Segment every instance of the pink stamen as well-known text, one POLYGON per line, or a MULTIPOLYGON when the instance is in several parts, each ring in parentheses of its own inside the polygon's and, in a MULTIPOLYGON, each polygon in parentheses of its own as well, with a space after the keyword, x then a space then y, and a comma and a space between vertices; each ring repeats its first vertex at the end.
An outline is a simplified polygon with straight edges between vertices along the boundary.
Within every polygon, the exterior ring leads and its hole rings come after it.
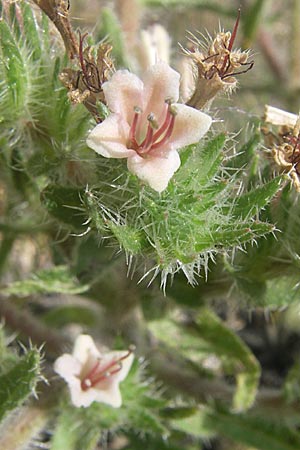
POLYGON ((148 151, 151 147, 153 143, 154 127, 154 115, 152 114, 151 113, 148 117, 148 126, 146 136, 144 140, 142 142, 139 147, 139 153, 144 153, 148 151))
POLYGON ((132 123, 130 128, 129 135, 127 143, 127 147, 135 150, 138 154, 142 155, 147 153, 153 149, 156 149, 167 143, 173 131, 174 127, 176 112, 172 108, 171 101, 166 99, 166 109, 164 118, 161 126, 158 126, 153 113, 150 113, 147 118, 148 124, 146 135, 142 142, 138 143, 136 133, 137 135, 138 122, 140 117, 141 109, 135 106, 135 112, 132 123), (158 143, 158 141, 161 137, 161 139, 158 143))
POLYGON ((170 111, 170 107, 169 105, 166 114, 165 119, 162 125, 156 132, 153 137, 153 142, 156 142, 163 134, 168 128, 172 117, 172 115, 170 111))
POLYGON ((101 360, 98 360, 92 368, 90 372, 81 380, 81 390, 85 391, 94 386, 98 383, 119 372, 122 368, 122 361, 126 359, 131 354, 133 350, 129 348, 128 352, 123 356, 114 361, 107 364, 98 371, 101 360))
POLYGON ((164 137, 158 142, 156 142, 152 145, 151 150, 154 150, 162 146, 163 145, 167 144, 173 132, 175 121, 175 115, 174 113, 170 113, 171 117, 169 124, 164 137))
POLYGON ((138 144, 136 138, 136 134, 138 122, 141 113, 141 109, 139 107, 135 107, 134 110, 135 111, 133 119, 129 133, 128 146, 128 148, 133 148, 131 147, 137 148, 138 146, 138 144))

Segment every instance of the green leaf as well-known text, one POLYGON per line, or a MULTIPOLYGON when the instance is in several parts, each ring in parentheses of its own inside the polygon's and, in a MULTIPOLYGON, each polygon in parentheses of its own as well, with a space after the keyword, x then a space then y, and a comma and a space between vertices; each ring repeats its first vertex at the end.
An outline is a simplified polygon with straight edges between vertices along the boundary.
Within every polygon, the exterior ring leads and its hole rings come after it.
POLYGON ((109 227, 119 242, 123 249, 133 255, 135 255, 141 252, 141 234, 136 230, 125 224, 123 225, 116 224, 111 221, 107 223, 109 227))
MULTIPOLYGON (((299 304, 299 292, 300 288, 299 283, 299 275, 286 276, 282 274, 283 275, 276 278, 272 278, 266 281, 265 286, 264 295, 260 297, 253 298, 252 304, 256 306, 261 306, 266 307, 277 308, 289 306, 294 304, 295 305, 299 304)), ((252 281, 255 283, 255 280, 252 281)))
POLYGON ((37 60, 41 58, 42 54, 41 43, 38 24, 32 8, 28 3, 22 2, 20 5, 21 8, 23 24, 24 28, 23 35, 26 41, 28 47, 31 51, 33 60, 37 60))
POLYGON ((2 420, 7 414, 9 412, 21 405, 27 398, 27 397, 33 393, 39 377, 41 356, 37 349, 31 349, 7 372, 0 376, 0 420, 2 420))
POLYGON ((208 411, 204 422, 207 427, 235 441, 254 448, 258 450, 299 450, 300 446, 300 434, 283 425, 282 423, 271 423, 265 416, 261 417, 242 414, 234 414, 229 412, 222 408, 208 411))
POLYGON ((219 134, 214 138, 207 143, 203 150, 200 151, 199 163, 200 167, 200 171, 198 172, 197 181, 201 182, 205 184, 213 179, 220 169, 220 165, 223 159, 223 148, 225 144, 226 138, 226 134, 219 134))
POLYGON ((177 407, 168 407, 161 410, 160 415, 165 419, 179 420, 193 416, 198 412, 198 408, 194 406, 195 407, 187 406, 181 406, 177 407))
POLYGON ((210 249, 214 247, 219 248, 224 248, 236 246, 251 241, 257 237, 269 233, 274 230, 274 226, 270 224, 261 222, 252 222, 248 223, 239 223, 235 224, 233 223, 227 226, 220 226, 214 230, 210 230, 205 234, 200 234, 199 236, 195 236, 195 250, 199 252, 210 249))
POLYGON ((130 430, 126 430, 125 433, 128 439, 128 444, 124 447, 122 447, 122 450, 176 450, 183 450, 183 448, 186 450, 196 450, 195 446, 189 447, 185 441, 184 443, 184 448, 181 444, 176 438, 173 439, 167 438, 164 436, 157 435, 153 435, 149 433, 145 434, 138 434, 130 430))
POLYGON ((19 40, 21 35, 20 13, 20 9, 19 4, 18 4, 14 2, 9 4, 8 13, 6 9, 6 13, 8 14, 4 14, 3 17, 5 17, 6 22, 10 25, 11 29, 16 40, 19 40))
POLYGON ((87 218, 81 199, 84 193, 84 190, 56 185, 49 185, 41 192, 41 200, 48 212, 63 223, 68 225, 77 230, 85 231, 87 227, 83 224, 86 222, 87 218))
POLYGON ((207 351, 215 354, 221 359, 230 373, 236 375, 237 383, 237 387, 234 399, 234 407, 238 410, 246 409, 252 406, 256 395, 260 373, 260 368, 258 363, 248 347, 244 344, 242 340, 223 324, 219 318, 212 312, 207 309, 202 309, 197 316, 196 322, 191 329, 198 334, 199 338, 207 344, 207 351))
POLYGON ((233 402, 236 409, 241 410, 249 408, 253 403, 255 399, 257 391, 260 372, 260 367, 254 356, 249 349, 238 336, 223 324, 219 318, 212 312, 204 308, 200 308, 199 313, 194 321, 178 323, 169 319, 152 321, 149 325, 151 332, 159 339, 169 346, 176 348, 176 353, 181 352, 185 358, 190 358, 190 362, 195 370, 198 370, 200 376, 204 378, 212 378, 212 373, 201 367, 201 361, 214 354, 218 357, 225 373, 236 376, 237 386, 233 402))
POLYGON ((23 112, 23 110, 26 98, 27 80, 27 71, 21 54, 8 24, 2 19, 0 19, 0 39, 1 61, 1 69, 5 79, 7 94, 8 92, 7 106, 9 110, 14 109, 23 112))
POLYGON ((207 142, 204 148, 201 141, 196 145, 189 146, 180 153, 184 163, 182 170, 179 170, 175 176, 175 180, 183 180, 187 178, 190 185, 195 185, 195 189, 199 190, 200 185, 204 186, 212 182, 214 178, 220 170, 220 165, 223 159, 223 148, 225 143, 226 137, 224 134, 220 134, 207 142))
POLYGON ((43 321, 49 326, 60 328, 70 323, 78 323, 83 324, 87 326, 93 326, 96 321, 95 312, 92 310, 85 307, 72 305, 68 305, 51 309, 48 313, 43 316, 43 321))
POLYGON ((43 293, 79 294, 85 292, 89 289, 89 285, 80 285, 74 277, 67 266, 56 266, 51 269, 47 269, 39 271, 32 275, 30 278, 12 283, 2 291, 6 294, 9 294, 21 296, 26 296, 34 294, 43 293))
POLYGON ((244 40, 243 44, 244 48, 248 48, 252 43, 258 28, 259 23, 262 17, 263 8, 265 4, 265 0, 255 0, 247 9, 246 14, 243 15, 243 24, 244 40))
POLYGON ((125 51, 124 44, 124 39, 121 27, 117 18, 110 8, 103 8, 101 16, 101 26, 98 32, 100 40, 104 39, 108 39, 112 45, 113 49, 113 54, 119 66, 128 67, 128 64, 125 51))
POLYGON ((252 216, 256 213, 267 204, 269 203, 272 198, 278 191, 281 187, 283 181, 285 177, 283 176, 278 176, 261 186, 259 186, 244 194, 238 197, 232 207, 226 208, 223 214, 230 213, 235 217, 239 219, 245 219, 252 216))
POLYGON ((299 402, 300 398, 300 363, 298 360, 292 367, 289 371, 287 376, 285 380, 283 392, 286 399, 288 403, 291 403, 295 401, 299 402))
POLYGON ((51 450, 94 450, 101 433, 101 429, 92 425, 87 421, 82 423, 82 414, 80 410, 70 409, 66 409, 58 418, 58 424, 56 427, 52 441, 51 450))
POLYGON ((4 330, 4 326, 0 324, 0 374, 2 374, 12 368, 16 363, 18 359, 17 355, 13 352, 9 350, 7 346, 6 341, 4 330))
POLYGON ((13 147, 11 153, 11 164, 12 178, 14 182, 15 187, 19 192, 22 195, 27 199, 27 194, 30 198, 30 192, 34 191, 38 193, 37 187, 35 186, 34 182, 26 170, 24 162, 24 156, 22 151, 17 147, 13 147))
POLYGON ((128 376, 121 385, 123 402, 123 408, 127 423, 137 432, 144 433, 148 433, 162 435, 168 435, 168 431, 161 419, 159 412, 161 408, 165 405, 165 401, 154 392, 155 387, 152 385, 152 381, 142 381, 140 364, 137 359, 135 359, 128 376))
POLYGON ((206 439, 211 439, 215 434, 209 427, 205 426, 205 411, 198 408, 194 408, 194 413, 188 416, 176 419, 175 417, 171 420, 171 424, 172 428, 188 434, 193 436, 197 438, 206 439))

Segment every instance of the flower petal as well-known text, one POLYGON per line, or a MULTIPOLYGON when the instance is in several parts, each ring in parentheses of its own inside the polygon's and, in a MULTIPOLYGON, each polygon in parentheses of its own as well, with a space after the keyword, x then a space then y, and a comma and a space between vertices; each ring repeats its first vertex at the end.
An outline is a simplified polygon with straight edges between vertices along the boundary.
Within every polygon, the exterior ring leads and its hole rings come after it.
POLYGON ((92 357, 96 359, 100 357, 101 355, 96 346, 91 336, 87 335, 79 335, 76 340, 75 343, 73 353, 73 357, 83 365, 87 363, 90 358, 92 357))
POLYGON ((86 140, 88 146, 104 157, 111 158, 126 158, 134 153, 134 150, 131 150, 126 147, 126 141, 129 135, 129 126, 119 114, 112 114, 93 129, 86 140))
POLYGON ((180 165, 180 159, 177 151, 172 150, 163 156, 150 156, 147 158, 143 158, 136 154, 132 157, 128 158, 127 164, 129 171, 138 176, 142 180, 146 182, 149 186, 158 192, 161 192, 166 189, 169 181, 180 165))
POLYGON ((145 73, 143 79, 145 88, 144 89, 144 97, 143 102, 145 114, 153 113, 159 120, 163 111, 166 99, 171 99, 172 102, 176 102, 179 97, 179 85, 180 77, 179 73, 174 70, 165 62, 161 61, 149 68, 145 73))
POLYGON ((132 353, 128 354, 128 351, 113 351, 108 354, 112 356, 112 360, 117 360, 125 356, 128 355, 127 357, 121 361, 122 366, 120 371, 115 374, 114 376, 114 380, 120 382, 124 380, 127 376, 129 372, 134 359, 134 354, 132 353))
POLYGON ((81 388, 80 381, 78 378, 78 383, 69 384, 69 387, 71 396, 71 400, 74 406, 79 407, 84 406, 82 407, 87 407, 91 405, 92 402, 96 401, 96 394, 95 389, 89 389, 85 391, 84 392, 81 388))
POLYGON ((108 404, 116 408, 120 407, 122 403, 122 399, 119 387, 119 383, 116 381, 112 381, 109 385, 107 389, 103 389, 99 390, 93 388, 95 401, 96 401, 108 404))
POLYGON ((55 363, 54 364, 54 371, 64 379, 68 382, 69 382, 74 379, 75 376, 80 374, 81 368, 81 364, 79 360, 73 356, 69 354, 63 354, 63 355, 56 359, 55 363))
POLYGON ((105 82, 102 86, 106 101, 109 108, 113 113, 117 113, 121 115, 127 123, 131 123, 134 113, 134 106, 142 107, 143 89, 144 89, 143 82, 135 75, 126 70, 119 70, 113 74, 113 75, 109 81, 105 82))
POLYGON ((172 105, 177 113, 175 119, 175 123, 173 131, 169 141, 169 145, 170 145, 172 149, 178 149, 190 144, 197 143, 208 130, 210 127, 212 122, 212 118, 206 114, 191 107, 181 104, 172 105))

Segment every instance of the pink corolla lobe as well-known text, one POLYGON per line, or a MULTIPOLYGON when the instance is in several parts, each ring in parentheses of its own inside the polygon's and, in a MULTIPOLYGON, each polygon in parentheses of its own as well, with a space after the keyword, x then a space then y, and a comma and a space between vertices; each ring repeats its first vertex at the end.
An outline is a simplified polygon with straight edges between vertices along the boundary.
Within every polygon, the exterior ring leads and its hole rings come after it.
POLYGON ((77 407, 87 407, 94 401, 108 404, 117 408, 121 406, 122 400, 119 387, 119 383, 125 379, 131 367, 134 357, 131 349, 123 351, 113 351, 103 354, 99 352, 92 338, 88 335, 79 335, 75 342, 73 354, 64 354, 55 361, 54 369, 68 384, 73 405, 77 407))
POLYGON ((158 62, 146 71, 142 80, 132 73, 126 70, 120 70, 114 73, 110 80, 103 84, 103 89, 107 105, 111 113, 106 119, 92 130, 87 139, 87 145, 101 155, 108 158, 127 158, 127 166, 130 171, 156 191, 161 192, 166 189, 169 181, 180 165, 180 159, 177 149, 198 142, 208 130, 212 121, 211 117, 206 114, 184 104, 176 103, 179 97, 179 91, 180 75, 165 62, 158 62))

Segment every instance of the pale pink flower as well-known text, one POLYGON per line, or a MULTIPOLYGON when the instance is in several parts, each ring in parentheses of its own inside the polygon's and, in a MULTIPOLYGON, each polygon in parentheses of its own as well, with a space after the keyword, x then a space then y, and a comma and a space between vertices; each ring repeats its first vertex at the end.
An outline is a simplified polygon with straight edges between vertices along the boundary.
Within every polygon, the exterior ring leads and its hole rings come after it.
POLYGON ((207 132, 211 124, 212 120, 209 116, 191 107, 181 104, 175 103, 179 97, 179 87, 180 75, 164 62, 159 62, 148 69, 141 80, 135 75, 125 70, 116 71, 111 79, 103 84, 103 89, 108 108, 112 113, 101 123, 94 128, 87 139, 87 145, 103 156, 109 158, 127 158, 127 164, 129 171, 136 175, 158 192, 162 192, 167 186, 170 179, 180 165, 180 159, 177 149, 199 141, 202 136, 207 132))
POLYGON ((122 403, 121 392, 120 394, 119 383, 125 379, 133 362, 134 356, 131 350, 125 351, 113 351, 102 355, 97 348, 92 338, 88 335, 79 335, 75 342, 73 354, 64 354, 57 359, 54 364, 54 369, 68 384, 71 396, 72 403, 77 407, 87 407, 94 401, 108 404, 116 408, 120 407, 122 403))

